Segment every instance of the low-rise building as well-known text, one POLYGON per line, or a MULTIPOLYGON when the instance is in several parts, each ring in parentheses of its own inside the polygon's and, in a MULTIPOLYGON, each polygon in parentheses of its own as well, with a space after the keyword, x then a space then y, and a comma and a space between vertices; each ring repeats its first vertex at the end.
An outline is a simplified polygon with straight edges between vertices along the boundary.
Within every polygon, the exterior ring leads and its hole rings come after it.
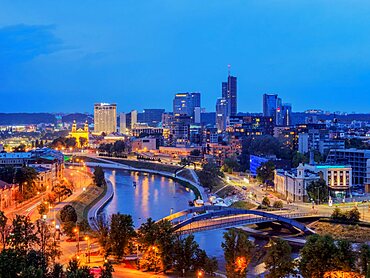
POLYGON ((338 197, 342 197, 348 194, 352 185, 352 168, 348 165, 309 165, 300 164, 298 167, 289 171, 285 171, 280 169, 275 170, 274 182, 276 191, 284 196, 288 201, 295 202, 300 202, 309 201, 308 198, 306 188, 312 182, 320 179, 321 178, 325 180, 330 194, 338 197))

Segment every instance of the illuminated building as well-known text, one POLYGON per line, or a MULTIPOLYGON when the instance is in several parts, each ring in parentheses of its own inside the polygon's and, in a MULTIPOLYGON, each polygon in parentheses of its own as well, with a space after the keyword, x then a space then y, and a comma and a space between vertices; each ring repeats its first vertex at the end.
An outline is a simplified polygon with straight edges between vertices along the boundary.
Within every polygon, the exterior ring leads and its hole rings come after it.
POLYGON ((117 131, 117 123, 116 104, 100 103, 96 103, 94 106, 94 133, 98 134, 102 134, 103 133, 108 134, 113 133, 117 131))
POLYGON ((72 125, 72 128, 70 133, 69 134, 70 137, 76 139, 77 147, 79 147, 79 148, 87 146, 89 142, 89 129, 88 124, 86 121, 83 128, 78 128, 77 130, 77 125, 75 120, 72 125))

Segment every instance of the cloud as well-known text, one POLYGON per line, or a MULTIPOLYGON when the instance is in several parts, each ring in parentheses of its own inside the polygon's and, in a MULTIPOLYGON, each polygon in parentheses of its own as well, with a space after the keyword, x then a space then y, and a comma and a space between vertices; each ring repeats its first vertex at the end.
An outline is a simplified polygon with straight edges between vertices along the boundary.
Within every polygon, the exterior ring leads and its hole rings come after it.
POLYGON ((54 32, 55 30, 55 25, 27 25, 22 24, 18 25, 13 25, 0 28, 0 60, 3 66, 10 66, 10 65, 29 61, 41 55, 45 55, 53 53, 63 49, 63 41, 55 36, 54 32))

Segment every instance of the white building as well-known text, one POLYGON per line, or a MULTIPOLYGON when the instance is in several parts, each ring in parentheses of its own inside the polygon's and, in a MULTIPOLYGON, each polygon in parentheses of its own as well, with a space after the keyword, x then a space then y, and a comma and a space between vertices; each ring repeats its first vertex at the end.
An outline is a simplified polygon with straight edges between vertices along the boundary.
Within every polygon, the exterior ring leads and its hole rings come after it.
POLYGON ((322 178, 326 181, 329 191, 336 196, 341 196, 347 193, 352 186, 352 168, 348 165, 307 165, 300 164, 297 168, 290 171, 279 170, 275 170, 274 182, 276 191, 284 196, 288 201, 295 202, 300 202, 309 201, 308 198, 306 188, 312 182, 322 178))
POLYGON ((117 123, 116 104, 101 103, 98 103, 94 104, 94 133, 98 134, 102 134, 103 133, 108 134, 113 133, 117 131, 117 123))

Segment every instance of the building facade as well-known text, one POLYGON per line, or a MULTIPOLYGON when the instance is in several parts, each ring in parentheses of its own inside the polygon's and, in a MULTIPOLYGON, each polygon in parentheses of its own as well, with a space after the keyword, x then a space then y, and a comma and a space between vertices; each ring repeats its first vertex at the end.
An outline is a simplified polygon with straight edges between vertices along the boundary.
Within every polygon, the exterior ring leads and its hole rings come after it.
POLYGON ((94 133, 98 134, 102 134, 103 133, 108 134, 113 133, 117 131, 117 119, 116 104, 100 103, 96 103, 94 106, 94 133))

